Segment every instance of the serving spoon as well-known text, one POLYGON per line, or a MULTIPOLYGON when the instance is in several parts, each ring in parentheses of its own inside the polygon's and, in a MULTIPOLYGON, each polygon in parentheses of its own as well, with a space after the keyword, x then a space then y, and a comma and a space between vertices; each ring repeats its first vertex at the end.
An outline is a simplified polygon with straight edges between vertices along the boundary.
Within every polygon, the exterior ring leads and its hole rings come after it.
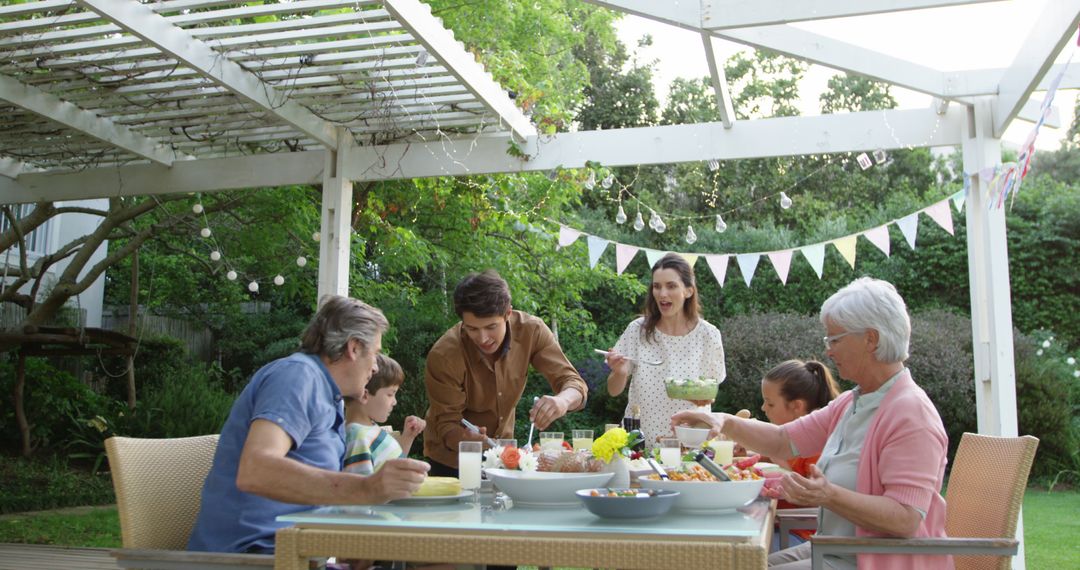
MULTIPOLYGON (((640 360, 635 358, 629 357, 623 357, 630 361, 643 363, 648 365, 657 366, 661 365, 665 362, 662 360, 640 360)), ((610 354, 610 351, 607 351, 599 349, 594 349, 594 352, 606 356, 610 354)))

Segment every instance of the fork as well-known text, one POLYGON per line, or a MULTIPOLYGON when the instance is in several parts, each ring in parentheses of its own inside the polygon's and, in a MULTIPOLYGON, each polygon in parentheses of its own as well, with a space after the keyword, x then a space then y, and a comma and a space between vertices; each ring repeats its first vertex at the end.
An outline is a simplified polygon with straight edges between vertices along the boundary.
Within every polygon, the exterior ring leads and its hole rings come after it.
MULTIPOLYGON (((649 365, 656 366, 662 365, 665 362, 662 360, 640 360, 635 358, 629 357, 624 357, 628 360, 634 362, 638 362, 649 365)), ((599 349, 594 349, 594 352, 606 356, 610 354, 610 352, 599 349)))

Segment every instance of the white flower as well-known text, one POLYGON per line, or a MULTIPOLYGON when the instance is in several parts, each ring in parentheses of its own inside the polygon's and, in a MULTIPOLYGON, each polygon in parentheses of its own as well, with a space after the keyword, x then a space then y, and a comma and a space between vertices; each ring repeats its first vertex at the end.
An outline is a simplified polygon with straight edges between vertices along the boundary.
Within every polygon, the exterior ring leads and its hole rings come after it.
POLYGON ((1075 365, 1076 363, 1076 359, 1073 357, 1068 357, 1066 360, 1067 364, 1070 365, 1075 365))
POLYGON ((1042 344, 1042 347, 1045 348, 1049 348, 1051 344, 1050 340, 1044 340, 1042 344))
POLYGON ((537 470, 538 466, 537 458, 531 453, 527 453, 522 455, 519 461, 519 470, 526 472, 534 472, 537 470))
POLYGON ((483 452, 484 459, 483 464, 484 469, 491 469, 504 468, 500 458, 503 448, 502 446, 496 446, 483 452))
POLYGON ((1036 352, 1036 353, 1038 356, 1042 356, 1043 354, 1043 349, 1038 349, 1036 352))

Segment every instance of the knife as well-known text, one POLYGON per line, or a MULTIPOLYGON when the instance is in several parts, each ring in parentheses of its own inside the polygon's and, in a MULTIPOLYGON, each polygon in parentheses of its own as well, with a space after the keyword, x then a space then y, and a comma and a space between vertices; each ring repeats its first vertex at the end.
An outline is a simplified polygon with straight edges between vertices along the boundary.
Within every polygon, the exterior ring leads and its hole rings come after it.
MULTIPOLYGON (((481 433, 479 428, 464 418, 462 418, 461 421, 462 425, 469 431, 477 434, 481 433)), ((492 448, 497 447, 497 442, 490 437, 485 435, 485 443, 492 448)))

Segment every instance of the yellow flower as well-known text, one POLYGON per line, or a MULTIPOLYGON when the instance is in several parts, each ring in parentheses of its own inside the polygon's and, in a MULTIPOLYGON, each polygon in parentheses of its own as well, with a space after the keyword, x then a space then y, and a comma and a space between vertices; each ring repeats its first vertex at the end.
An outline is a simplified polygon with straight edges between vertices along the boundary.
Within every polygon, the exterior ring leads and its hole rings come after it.
POLYGON ((605 462, 610 462, 615 453, 621 453, 621 450, 626 447, 629 438, 627 432, 619 427, 608 431, 595 440, 592 446, 592 452, 594 456, 601 459, 605 462))

